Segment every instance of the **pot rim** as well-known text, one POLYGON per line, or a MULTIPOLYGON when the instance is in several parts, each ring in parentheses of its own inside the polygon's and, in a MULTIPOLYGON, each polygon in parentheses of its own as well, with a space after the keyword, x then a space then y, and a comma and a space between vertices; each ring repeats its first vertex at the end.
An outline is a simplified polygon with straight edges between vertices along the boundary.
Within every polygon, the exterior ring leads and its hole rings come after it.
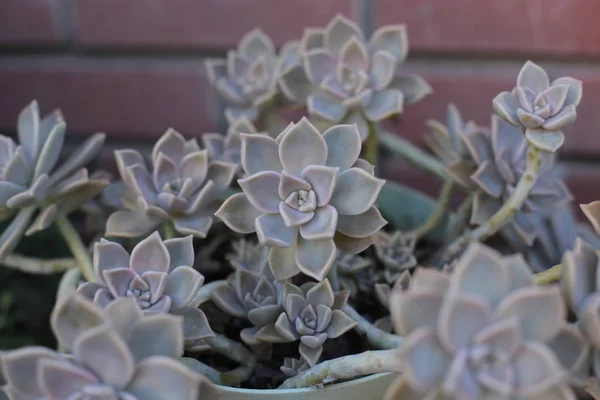
POLYGON ((252 389, 240 388, 218 385, 216 385, 219 390, 229 392, 236 393, 261 394, 259 393, 270 394, 293 394, 310 392, 324 390, 332 390, 342 386, 357 385, 395 373, 393 372, 384 372, 370 375, 356 379, 349 380, 344 382, 327 385, 322 389, 316 387, 312 387, 289 389, 252 389))

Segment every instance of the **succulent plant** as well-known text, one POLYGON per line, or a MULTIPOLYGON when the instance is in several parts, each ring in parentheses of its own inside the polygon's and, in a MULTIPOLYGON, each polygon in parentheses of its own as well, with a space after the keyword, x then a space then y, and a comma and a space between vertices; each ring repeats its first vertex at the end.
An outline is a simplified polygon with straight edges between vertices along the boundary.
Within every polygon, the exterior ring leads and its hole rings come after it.
POLYGON ((14 249, 23 233, 30 235, 46 228, 58 217, 65 215, 79 208, 89 200, 99 194, 108 183, 106 179, 97 179, 88 175, 87 169, 83 168, 99 151, 105 139, 105 134, 95 134, 89 138, 59 167, 55 168, 62 150, 66 128, 66 124, 60 111, 56 110, 42 119, 37 101, 33 101, 22 110, 18 118, 17 129, 20 144, 16 144, 11 138, 0 134, 0 221, 14 217, 0 237, 0 260, 7 256, 14 249), (31 219, 36 209, 40 210, 32 223, 31 219))
POLYGON ((464 122, 458 109, 454 104, 449 104, 447 108, 447 121, 445 125, 436 120, 428 120, 426 124, 428 132, 424 139, 429 148, 434 152, 440 161, 444 164, 447 174, 453 178, 455 182, 468 189, 473 188, 474 185, 470 178, 477 168, 475 162, 467 145, 467 141, 476 131, 484 129, 479 127, 471 120, 464 122))
POLYGON ((356 126, 346 125, 333 126, 322 134, 304 117, 300 122, 291 125, 278 136, 276 140, 264 135, 242 135, 242 164, 248 176, 237 181, 243 191, 228 198, 215 215, 234 231, 246 234, 256 231, 261 244, 270 247, 269 263, 273 273, 278 280, 288 278, 300 272, 321 281, 333 265, 338 249, 351 253, 358 253, 371 245, 371 236, 387 223, 374 205, 384 181, 373 177, 369 164, 358 158, 361 144, 356 126))
POLYGON ((216 133, 211 133, 203 134, 201 139, 208 152, 209 161, 219 161, 231 164, 236 165, 236 175, 243 178, 243 169, 241 163, 241 139, 240 134, 244 133, 253 134, 258 133, 253 123, 244 116, 230 123, 226 136, 216 133))
POLYGON ((260 114, 261 110, 273 102, 278 93, 277 82, 277 68, 278 60, 274 45, 270 38, 257 28, 246 34, 240 41, 236 50, 229 51, 226 59, 208 59, 205 63, 206 72, 210 82, 218 92, 221 97, 226 100, 229 104, 225 111, 225 116, 230 123, 242 117, 246 117, 251 121, 256 121, 260 114))
MULTIPOLYGON (((524 173, 526 160, 527 144, 519 129, 503 121, 496 116, 492 116, 491 129, 489 133, 481 131, 471 135, 468 145, 472 155, 479 167, 471 177, 478 190, 475 194, 471 222, 477 225, 487 222, 513 192, 518 182, 524 173)), ((551 168, 554 162, 554 154, 544 153, 542 157, 542 165, 536 182, 524 203, 523 207, 501 231, 505 235, 519 236, 526 245, 531 245, 537 234, 531 213, 539 211, 551 211, 559 208, 570 202, 571 194, 561 179, 554 174, 551 168)))
POLYGON ((300 288, 288 282, 284 282, 283 295, 283 303, 284 311, 278 317, 275 323, 267 324, 258 331, 255 336, 257 340, 273 343, 283 343, 300 341, 299 350, 302 359, 312 367, 318 362, 323 350, 322 345, 328 339, 337 338, 358 324, 342 310, 347 301, 349 293, 344 291, 334 293, 328 279, 326 279, 316 284, 310 283, 304 285, 300 288))
POLYGON ((268 270, 268 248, 259 243, 255 243, 243 238, 239 239, 239 240, 232 242, 232 251, 225 256, 232 268, 236 270, 246 270, 260 275, 268 270))
POLYGON ((521 69, 517 78, 516 87, 510 92, 501 92, 493 101, 494 109, 502 119, 511 124, 522 128, 528 141, 540 149, 550 152, 554 152, 561 147, 564 141, 564 135, 561 129, 575 121, 576 117, 576 108, 582 98, 582 81, 569 77, 562 77, 550 82, 547 73, 535 63, 528 61, 521 69))
POLYGON ((466 250, 450 276, 438 270, 421 268, 416 271, 408 290, 392 291, 390 305, 396 331, 407 338, 398 358, 403 366, 403 373, 397 382, 389 388, 387 399, 422 398, 495 399, 575 399, 569 386, 568 373, 575 375, 586 362, 588 355, 588 346, 576 329, 565 321, 566 310, 559 287, 539 287, 534 285, 532 276, 522 256, 518 255, 503 257, 494 250, 475 242, 466 250))
POLYGON ((338 251, 338 254, 334 263, 334 268, 337 268, 340 285, 341 289, 350 291, 350 297, 353 298, 358 294, 359 289, 370 291, 373 287, 370 285, 365 285, 365 280, 371 280, 368 276, 364 276, 364 272, 373 267, 373 264, 371 260, 357 255, 338 251))
POLYGON ((236 269, 233 280, 215 288, 211 293, 211 299, 219 308, 228 314, 236 317, 248 319, 254 327, 243 329, 240 334, 243 341, 251 346, 260 343, 255 337, 256 333, 264 326, 275 322, 283 310, 282 301, 282 284, 274 281, 266 274, 261 274, 242 269, 236 269))
POLYGON ((284 364, 280 367, 281 371, 289 377, 295 376, 301 372, 307 370, 309 367, 308 363, 302 359, 290 358, 284 358, 284 364))
MULTIPOLYGON (((412 282, 412 278, 409 271, 405 270, 392 285, 385 283, 379 283, 374 285, 374 292, 375 296, 379 302, 388 312, 390 308, 390 296, 393 289, 395 293, 396 299, 397 301, 400 296, 400 294, 408 290, 412 282)), ((393 325, 390 314, 379 319, 374 322, 375 326, 386 332, 393 332, 393 325)))
POLYGON ((59 342, 72 354, 67 356, 42 347, 30 347, 4 352, 0 358, 8 384, 3 388, 11 400, 46 399, 66 400, 71 399, 139 399, 147 400, 167 398, 185 400, 197 399, 205 391, 212 390, 211 385, 203 376, 189 369, 177 360, 183 353, 182 318, 168 315, 158 315, 144 316, 133 299, 127 298, 117 300, 102 310, 75 293, 57 304, 52 316, 52 325, 59 342))
POLYGON ((214 336, 204 313, 198 308, 199 304, 195 297, 204 280, 203 276, 197 271, 190 267, 194 261, 194 251, 191 235, 184 238, 178 238, 162 241, 159 233, 155 232, 135 246, 130 255, 120 244, 103 239, 95 244, 93 262, 98 283, 86 282, 76 290, 102 307, 106 307, 118 298, 133 297, 142 310, 147 313, 169 313, 184 317, 184 328, 186 347, 191 350, 202 350, 208 348, 205 338, 214 336))
MULTIPOLYGON (((232 181, 236 166, 222 161, 209 161, 208 150, 201 150, 195 139, 187 141, 176 130, 170 129, 155 143, 152 153, 152 162, 153 170, 149 170, 141 154, 134 150, 116 150, 115 156, 121 177, 130 192, 122 195, 136 198, 133 205, 131 201, 123 202, 127 209, 114 212, 109 218, 106 225, 106 236, 135 237, 144 235, 154 230, 160 224, 173 224, 175 230, 183 235, 191 235, 204 238, 212 225, 214 212, 222 203, 221 197, 232 181)), ((115 204, 120 202, 115 198, 115 204)))
POLYGON ((301 102, 308 93, 307 103, 309 114, 334 123, 358 123, 362 141, 366 139, 368 130, 366 121, 378 122, 401 113, 405 104, 413 104, 433 91, 421 76, 401 72, 400 67, 408 54, 408 40, 405 25, 390 25, 379 28, 367 42, 359 27, 353 22, 341 15, 337 15, 324 29, 307 29, 300 44, 289 44, 284 53, 286 62, 281 68, 280 84, 284 94, 293 101, 301 102))
POLYGON ((378 259, 380 260, 384 267, 383 275, 385 279, 389 284, 393 284, 406 269, 414 268, 418 263, 414 255, 416 243, 416 239, 399 231, 388 233, 384 231, 379 231, 374 237, 374 245, 378 259))

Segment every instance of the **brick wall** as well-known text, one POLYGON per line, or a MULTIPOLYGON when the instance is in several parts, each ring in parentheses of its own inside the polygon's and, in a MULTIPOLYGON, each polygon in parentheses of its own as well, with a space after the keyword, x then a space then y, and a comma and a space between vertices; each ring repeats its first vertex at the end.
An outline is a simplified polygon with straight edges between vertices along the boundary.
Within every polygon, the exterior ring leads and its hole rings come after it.
MULTIPOLYGON (((600 2, 589 0, 178 0, 0 0, 0 131, 12 134, 18 110, 35 97, 46 111, 59 106, 66 116, 72 141, 96 131, 108 132, 110 147, 147 144, 171 126, 188 136, 219 129, 214 97, 202 70, 204 56, 224 55, 225 49, 233 47, 244 33, 256 26, 260 27, 279 44, 300 36, 305 26, 323 26, 338 12, 358 21, 374 25, 407 22, 411 48, 407 69, 422 73, 433 86, 435 93, 417 105, 407 108, 403 122, 397 128, 399 133, 418 143, 424 130, 423 123, 428 118, 444 119, 446 104, 451 101, 457 104, 464 114, 482 124, 487 123, 491 109, 491 100, 496 93, 511 86, 522 63, 529 58, 543 65, 553 75, 571 75, 584 81, 584 95, 577 122, 567 132, 567 141, 561 155, 568 182, 580 203, 600 198, 600 172, 596 173, 596 162, 600 160, 600 136, 595 133, 600 124, 600 69, 597 64, 600 54, 600 27, 596 21, 600 10, 600 2)), ((422 176, 399 163, 386 169, 393 179, 422 185, 422 176)))

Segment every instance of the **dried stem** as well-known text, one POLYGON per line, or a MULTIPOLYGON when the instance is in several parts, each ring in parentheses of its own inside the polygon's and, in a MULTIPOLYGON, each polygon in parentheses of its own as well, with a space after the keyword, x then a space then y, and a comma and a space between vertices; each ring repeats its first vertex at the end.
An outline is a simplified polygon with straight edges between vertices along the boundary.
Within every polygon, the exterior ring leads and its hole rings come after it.
POLYGON ((65 240, 70 250, 82 272, 85 279, 89 282, 96 282, 96 277, 93 271, 93 266, 91 258, 86 246, 83 243, 79 235, 71 223, 66 216, 58 216, 55 221, 58 228, 65 240))
POLYGON ((442 262, 447 262, 462 252, 462 251, 469 243, 477 241, 483 241, 495 233, 507 223, 520 209, 536 182, 538 177, 541 164, 542 151, 529 143, 527 154, 526 168, 525 172, 519 181, 514 191, 509 198, 495 214, 485 223, 479 226, 477 229, 467 232, 449 245, 445 250, 442 256, 442 262))
POLYGON ((33 257, 24 256, 16 253, 12 253, 5 258, 2 262, 3 265, 9 268, 19 270, 23 272, 35 274, 42 274, 44 275, 62 272, 69 269, 78 267, 77 261, 72 258, 40 259, 33 257))
POLYGON ((287 379, 278 389, 287 389, 311 387, 321 384, 331 383, 337 380, 346 379, 350 379, 359 376, 368 375, 385 372, 400 372, 400 366, 397 355, 398 349, 389 350, 367 351, 359 354, 346 356, 322 362, 309 369, 301 372, 297 376, 287 379))
POLYGON ((420 226, 410 231, 405 232, 407 236, 412 236, 416 238, 419 238, 425 235, 437 226, 440 222, 445 213, 447 207, 451 197, 454 186, 454 182, 450 179, 446 179, 440 193, 436 209, 432 212, 424 223, 420 226))
POLYGON ((382 349, 391 349, 399 347, 403 343, 404 339, 402 337, 383 331, 372 324, 359 314, 354 308, 347 304, 342 310, 359 324, 355 328, 355 329, 366 336, 370 344, 375 347, 382 349))
POLYGON ((378 138, 382 145, 386 147, 393 152, 398 154, 408 161, 421 168, 436 175, 441 178, 444 179, 448 178, 444 167, 441 162, 434 157, 402 138, 383 130, 379 130, 378 134, 378 138))
POLYGON ((534 275, 535 283, 538 285, 542 285, 551 284, 556 282, 560 280, 562 273, 562 265, 558 264, 546 270, 534 275))

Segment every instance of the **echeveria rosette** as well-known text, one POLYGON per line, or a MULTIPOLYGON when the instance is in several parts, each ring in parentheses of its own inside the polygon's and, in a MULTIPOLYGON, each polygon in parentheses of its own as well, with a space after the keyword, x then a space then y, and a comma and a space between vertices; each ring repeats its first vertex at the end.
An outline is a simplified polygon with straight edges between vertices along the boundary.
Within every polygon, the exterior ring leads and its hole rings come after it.
MULTIPOLYGON (((217 133, 213 133, 203 134, 201 139, 204 146, 208 150, 209 161, 219 161, 235 165, 236 167, 236 174, 239 178, 243 176, 243 169, 241 163, 241 133, 247 133, 251 134, 258 133, 253 123, 244 116, 230 123, 226 135, 222 135, 217 133)), ((267 134, 262 132, 260 134, 267 134)))
POLYGON ((569 386, 571 376, 575 376, 586 363, 589 349, 579 332, 565 321, 567 311, 559 288, 551 286, 535 287, 532 275, 521 255, 503 257, 495 250, 477 243, 470 246, 460 259, 451 275, 432 269, 417 269, 408 290, 401 288, 392 292, 390 306, 396 332, 407 338, 399 356, 403 371, 401 377, 389 389, 386 399, 429 398, 538 400, 547 399, 575 399, 574 394, 569 386))
POLYGON ((340 286, 341 289, 350 291, 350 297, 353 298, 358 294, 359 290, 363 290, 369 292, 372 290, 371 282, 375 273, 372 260, 353 254, 338 251, 334 266, 337 270, 340 286))
POLYGON ((276 322, 283 309, 282 302, 282 283, 274 281, 271 274, 261 274, 242 269, 237 269, 232 279, 225 284, 217 287, 211 292, 211 298, 216 306, 228 314, 240 318, 244 318, 250 321, 253 327, 243 329, 240 333, 241 340, 250 345, 261 343, 255 338, 256 333, 265 325, 276 322))
POLYGON ((436 120, 428 120, 426 123, 428 133, 424 138, 427 145, 444 165, 447 173, 455 182, 468 189, 472 189, 474 185, 470 178, 476 169, 476 164, 471 155, 466 142, 478 131, 483 129, 470 120, 465 122, 462 117, 457 107, 453 104, 449 104, 447 108, 447 116, 446 125, 436 120))
POLYGON ((244 116, 254 122, 258 120, 261 111, 274 101, 278 93, 277 80, 277 68, 278 60, 274 44, 268 36, 258 29, 254 29, 246 34, 240 41, 236 50, 229 51, 226 59, 210 59, 205 62, 206 72, 210 82, 215 88, 221 97, 227 101, 229 105, 225 111, 225 116, 230 123, 244 116))
POLYGON ((383 275, 388 284, 393 284, 406 269, 414 268, 417 264, 417 260, 414 254, 416 243, 416 238, 399 231, 391 233, 380 231, 374 237, 375 254, 384 267, 383 275))
POLYGON ((344 291, 334 293, 328 279, 326 279, 316 284, 311 283, 303 285, 300 289, 288 282, 284 282, 283 295, 283 304, 284 310, 278 317, 275 323, 270 323, 259 330, 255 335, 258 340, 273 343, 286 343, 300 341, 299 350, 301 357, 312 367, 318 362, 323 350, 323 343, 328 339, 337 338, 358 324, 342 310, 348 300, 348 292, 344 291))
MULTIPOLYGON (((323 29, 311 28, 306 30, 301 43, 292 47, 300 53, 296 58, 302 65, 289 61, 281 73, 280 84, 285 95, 296 102, 302 102, 303 97, 308 96, 306 100, 309 113, 332 123, 358 123, 362 141, 366 139, 368 131, 366 121, 378 122, 401 113, 405 104, 413 104, 431 92, 431 87, 419 76, 401 72, 399 66, 405 61, 408 51, 408 40, 405 25, 390 25, 379 28, 367 42, 357 24, 339 14, 323 29)), ((294 58, 286 55, 290 59, 294 58)))
POLYGON ((220 161, 210 161, 208 149, 201 150, 195 138, 186 142, 183 136, 170 128, 154 145, 152 153, 152 168, 149 169, 142 155, 134 150, 116 150, 115 156, 121 177, 128 190, 126 196, 135 198, 135 205, 131 201, 123 202, 127 209, 114 212, 107 220, 106 229, 106 236, 129 237, 138 237, 149 233, 162 224, 173 224, 175 230, 182 235, 193 235, 201 238, 205 237, 213 223, 213 214, 222 203, 222 196, 229 186, 235 174, 236 165, 220 161))
POLYGON ((244 192, 229 197, 215 215, 234 231, 245 234, 256 232, 260 243, 269 247, 269 264, 277 280, 288 278, 301 272, 320 281, 325 277, 335 260, 337 249, 354 254, 366 249, 372 242, 371 236, 387 223, 374 205, 384 181, 373 177, 370 165, 358 158, 361 146, 360 138, 356 126, 346 125, 334 126, 322 134, 304 117, 300 122, 291 125, 275 139, 262 135, 242 135, 242 164, 248 176, 237 181, 244 192))
POLYGON ((52 224, 57 217, 66 215, 80 207, 89 200, 99 194, 108 183, 107 179, 99 179, 88 175, 87 169, 83 168, 99 151, 105 139, 105 134, 95 134, 88 139, 59 166, 55 167, 63 148, 66 129, 66 124, 60 111, 56 110, 41 119, 38 102, 33 100, 18 116, 17 131, 20 144, 16 144, 11 138, 0 134, 0 221, 14 217, 0 237, 0 259, 9 254, 17 244, 22 234, 30 235, 46 228, 52 224), (32 214, 39 209, 37 217, 31 222, 32 214))
POLYGON ((203 392, 214 389, 207 379, 186 367, 178 361, 183 352, 182 318, 168 315, 144 315, 132 298, 118 299, 103 310, 75 293, 58 303, 52 315, 52 326, 59 343, 72 354, 67 356, 46 348, 34 346, 4 352, 0 357, 7 383, 4 389, 10 400, 53 399, 59 400, 82 399, 102 399, 153 400, 166 399, 191 400, 199 398, 203 392))
POLYGON ((309 365, 305 360, 301 359, 292 358, 284 357, 284 364, 280 368, 281 370, 286 376, 291 377, 295 376, 311 367, 309 365))
MULTIPOLYGON (((519 128, 505 122, 496 116, 492 116, 491 128, 490 132, 482 131, 476 131, 468 137, 467 144, 473 158, 477 165, 477 170, 470 176, 477 190, 475 194, 471 219, 472 223, 478 225, 485 224, 501 207, 514 191, 525 170, 527 147, 527 142, 521 133, 519 128)), ((524 244, 531 245, 537 234, 532 213, 540 211, 551 211, 559 208, 570 202, 572 198, 568 189, 562 180, 553 173, 552 168, 554 164, 554 154, 542 153, 541 167, 536 181, 522 207, 506 225, 500 230, 504 234, 519 238, 524 244)))
POLYGON ((525 132, 526 139, 538 148, 545 151, 554 152, 560 148, 564 141, 564 135, 562 129, 576 120, 576 108, 582 98, 582 81, 569 77, 562 77, 550 82, 548 75, 542 68, 529 60, 522 68, 518 74, 516 87, 510 92, 501 92, 493 101, 493 107, 497 114, 510 124, 521 127, 525 132))
POLYGON ((135 246, 130 255, 120 244, 103 239, 95 244, 93 259, 94 270, 98 283, 86 282, 76 290, 101 307, 109 306, 116 298, 133 297, 141 309, 148 314, 159 313, 164 314, 168 313, 184 317, 184 330, 187 349, 200 350, 208 348, 205 338, 214 336, 204 312, 198 308, 199 304, 195 297, 205 278, 197 271, 191 267, 194 262, 194 251, 192 237, 168 239, 163 242, 159 234, 155 232, 135 246))

